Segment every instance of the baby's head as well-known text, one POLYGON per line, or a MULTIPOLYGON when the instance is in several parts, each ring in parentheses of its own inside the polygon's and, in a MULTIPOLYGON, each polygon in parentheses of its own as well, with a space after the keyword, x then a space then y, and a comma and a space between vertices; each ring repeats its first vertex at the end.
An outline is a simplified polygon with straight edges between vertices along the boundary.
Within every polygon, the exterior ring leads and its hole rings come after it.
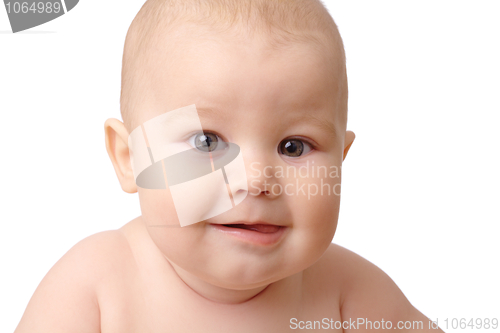
MULTIPOLYGON (((108 149, 123 190, 132 193, 138 191, 143 219, 151 238, 182 279, 192 286, 211 286, 211 299, 224 301, 221 291, 253 291, 265 288, 269 284, 304 270, 318 260, 329 245, 336 230, 340 199, 340 181, 342 162, 354 138, 354 133, 346 131, 347 113, 347 79, 343 43, 334 22, 320 0, 148 0, 132 23, 126 39, 123 61, 121 107, 124 123, 109 119, 106 125, 108 149), (162 190, 137 187, 131 167, 127 139, 130 132, 147 121, 167 112, 195 104, 203 130, 200 137, 213 143, 232 142, 241 149, 247 175, 248 195, 240 204, 222 214, 185 227, 180 226, 169 188, 162 190), (239 235, 241 230, 222 226, 233 223, 268 223, 279 227, 260 230, 255 238, 239 235), (274 235, 261 235, 268 230, 274 235)), ((197 135, 185 142, 196 148, 201 141, 197 135)))

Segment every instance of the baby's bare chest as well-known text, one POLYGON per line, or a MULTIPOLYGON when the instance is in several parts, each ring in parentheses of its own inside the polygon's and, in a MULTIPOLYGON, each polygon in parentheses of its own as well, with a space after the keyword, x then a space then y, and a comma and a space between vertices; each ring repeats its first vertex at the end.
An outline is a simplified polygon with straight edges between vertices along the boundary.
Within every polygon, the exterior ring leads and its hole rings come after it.
MULTIPOLYGON (((295 331, 305 329, 309 332, 323 332, 329 322, 342 321, 337 300, 329 300, 319 295, 316 299, 311 297, 301 303, 299 299, 295 306, 285 297, 288 301, 281 303, 277 301, 259 304, 255 306, 243 306, 239 305, 229 306, 208 305, 205 301, 195 301, 191 294, 188 298, 178 290, 168 288, 168 285, 145 285, 143 281, 135 279, 119 281, 100 295, 101 329, 102 333, 155 332, 167 333, 172 332, 206 333, 235 332, 240 333, 251 332, 274 333, 295 331)), ((330 332, 342 332, 328 327, 330 332)))

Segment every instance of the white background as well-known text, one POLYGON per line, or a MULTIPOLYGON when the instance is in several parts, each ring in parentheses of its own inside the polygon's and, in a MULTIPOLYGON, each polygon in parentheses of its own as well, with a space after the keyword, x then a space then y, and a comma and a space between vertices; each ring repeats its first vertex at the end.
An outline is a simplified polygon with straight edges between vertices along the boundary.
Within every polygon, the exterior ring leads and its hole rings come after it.
MULTIPOLYGON (((442 322, 447 318, 500 317, 499 265, 500 111, 500 1, 325 1, 340 30, 346 48, 349 84, 349 128, 358 134, 344 165, 342 207, 335 242, 363 256, 387 272, 417 308, 449 332, 476 331, 446 329, 442 322)), ((107 117, 119 118, 121 59, 127 28, 144 1, 113 1, 82 0, 71 12, 55 20, 22 33, 12 34, 4 7, 0 6, 0 146, 1 150, 0 313, 0 332, 13 332, 32 294, 43 277, 58 259, 78 241, 100 231, 118 228, 140 214, 137 196, 122 192, 105 150, 103 124, 107 117)))

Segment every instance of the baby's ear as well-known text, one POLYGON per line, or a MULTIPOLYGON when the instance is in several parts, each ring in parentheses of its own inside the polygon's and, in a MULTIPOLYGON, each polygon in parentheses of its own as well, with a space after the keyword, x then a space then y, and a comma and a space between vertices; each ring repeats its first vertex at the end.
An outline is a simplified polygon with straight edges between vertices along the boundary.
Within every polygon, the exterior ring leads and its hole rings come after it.
POLYGON ((128 138, 129 134, 124 124, 117 119, 111 118, 106 120, 104 127, 105 129, 105 133, 106 149, 110 158, 123 191, 129 193, 133 193, 137 192, 137 185, 136 185, 131 164, 128 143, 128 138))
POLYGON ((346 131, 344 143, 343 160, 345 160, 347 154, 355 138, 355 136, 354 132, 350 131, 346 131))

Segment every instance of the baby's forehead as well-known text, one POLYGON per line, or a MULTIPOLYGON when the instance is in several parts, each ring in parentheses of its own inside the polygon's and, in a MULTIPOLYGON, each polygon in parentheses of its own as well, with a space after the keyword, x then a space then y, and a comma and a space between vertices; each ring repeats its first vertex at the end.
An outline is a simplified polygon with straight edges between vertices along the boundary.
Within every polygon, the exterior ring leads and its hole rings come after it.
MULTIPOLYGON (((138 64, 145 67, 139 70, 150 75, 156 79, 148 82, 157 83, 163 79, 182 79, 186 76, 194 86, 199 82, 206 88, 218 85, 220 76, 226 74, 233 79, 235 84, 245 75, 249 79, 260 74, 269 77, 269 81, 278 81, 282 78, 300 80, 300 85, 304 86, 310 83, 309 77, 327 77, 333 80, 341 79, 343 69, 341 57, 330 48, 320 47, 318 43, 307 40, 296 41, 278 45, 274 43, 271 36, 265 35, 258 35, 223 33, 200 27, 195 31, 189 29, 180 31, 173 36, 163 39, 152 48, 147 55, 147 61, 143 61, 138 64), (252 72, 244 69, 252 67, 252 72)), ((175 86, 181 85, 176 82, 175 86)))
POLYGON ((188 39, 175 51, 163 52, 148 64, 149 77, 146 84, 136 92, 146 98, 137 110, 142 113, 139 118, 143 121, 161 113, 195 103, 199 111, 202 122, 213 125, 214 120, 227 119, 234 121, 244 121, 249 115, 262 122, 271 121, 283 128, 292 123, 313 122, 327 129, 334 127, 329 123, 340 121, 334 114, 339 96, 340 77, 331 73, 321 61, 326 55, 317 59, 313 55, 314 51, 302 45, 269 51, 265 50, 260 52, 251 48, 247 50, 245 46, 237 51, 239 43, 214 34, 214 43, 188 39), (168 52, 168 61, 161 56, 168 52), (325 126, 324 118, 330 122, 325 126))

